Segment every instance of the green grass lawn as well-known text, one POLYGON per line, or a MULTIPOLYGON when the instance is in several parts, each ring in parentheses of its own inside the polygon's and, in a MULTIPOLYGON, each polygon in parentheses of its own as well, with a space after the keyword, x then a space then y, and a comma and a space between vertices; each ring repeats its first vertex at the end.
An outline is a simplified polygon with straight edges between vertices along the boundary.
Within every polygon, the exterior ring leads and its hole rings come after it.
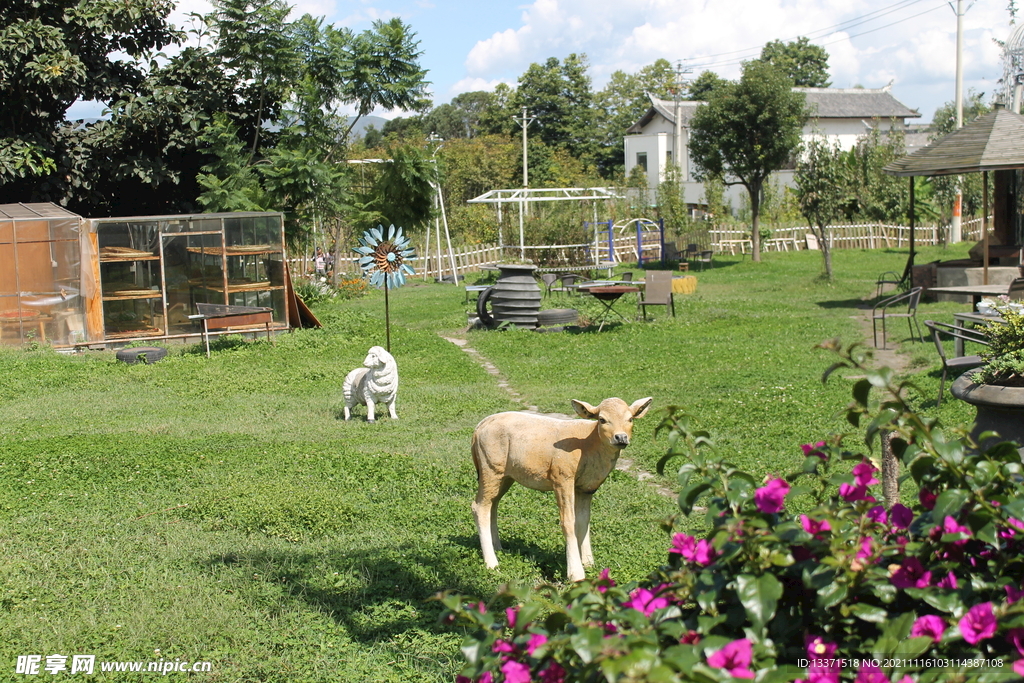
MULTIPOLYGON (((392 295, 392 347, 401 375, 397 422, 341 421, 341 380, 383 336, 382 294, 318 308, 325 327, 278 337, 275 345, 221 340, 209 361, 197 347, 177 347, 158 365, 126 366, 104 351, 69 358, 47 350, 0 349, 0 680, 13 679, 18 655, 94 654, 98 661, 210 661, 213 672, 189 678, 208 681, 452 681, 460 661, 461 633, 436 623, 442 607, 429 598, 443 588, 488 597, 504 582, 562 581, 564 552, 553 497, 515 487, 502 502, 502 567, 492 574, 483 568, 470 508, 476 485, 468 443, 475 424, 489 413, 520 408, 473 359, 437 334, 463 334, 467 316, 461 287, 414 283, 392 295)), ((627 456, 651 471, 666 445, 653 437, 661 408, 682 405, 734 460, 757 475, 787 471, 801 461, 800 445, 848 428, 840 413, 849 398, 850 381, 837 377, 824 386, 818 379, 833 359, 813 346, 828 337, 865 341, 855 315, 879 272, 902 269, 906 252, 839 251, 835 256, 836 283, 821 282, 819 253, 767 253, 764 264, 727 256, 699 276, 698 293, 677 298, 675 319, 658 310, 653 322, 612 325, 600 333, 467 332, 469 344, 495 363, 516 391, 543 411, 571 413, 570 400, 655 397, 651 413, 638 423, 627 456)), ((595 498, 593 529, 596 562, 622 581, 637 580, 665 559, 668 540, 659 523, 676 510, 674 502, 628 474, 615 472, 595 498)), ((916 405, 950 425, 970 422, 969 407, 951 399, 935 410, 939 366, 934 347, 907 342, 905 328, 897 325, 891 340, 902 341, 921 390, 916 405)), ((964 305, 924 303, 918 317, 948 321, 964 305)), ((961 256, 965 248, 923 251, 918 262, 961 256)), ((95 674, 95 680, 153 680, 151 674, 95 674)), ((579 299, 563 298, 544 305, 575 306, 579 299)))

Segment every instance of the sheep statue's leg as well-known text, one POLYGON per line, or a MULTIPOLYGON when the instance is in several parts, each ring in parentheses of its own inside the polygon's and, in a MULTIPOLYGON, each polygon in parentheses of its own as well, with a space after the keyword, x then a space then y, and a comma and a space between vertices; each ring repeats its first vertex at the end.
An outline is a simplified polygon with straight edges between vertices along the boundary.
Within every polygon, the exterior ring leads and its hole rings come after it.
POLYGON ((594 563, 590 537, 590 520, 591 506, 593 494, 576 491, 575 510, 576 534, 580 544, 580 550, 581 560, 584 567, 591 567, 594 563))
POLYGON ((351 407, 347 402, 344 408, 344 417, 345 421, 349 421, 351 416, 351 407))
POLYGON ((375 404, 373 400, 368 395, 366 399, 367 413, 367 422, 371 423, 375 422, 375 404))
POLYGON ((576 508, 574 481, 560 483, 554 482, 554 490, 559 512, 561 524, 566 544, 566 554, 567 574, 569 581, 577 582, 585 579, 585 571, 582 563, 575 516, 576 508))
POLYGON ((398 419, 395 406, 396 404, 397 398, 393 398, 391 402, 388 405, 389 414, 391 419, 396 420, 398 419))

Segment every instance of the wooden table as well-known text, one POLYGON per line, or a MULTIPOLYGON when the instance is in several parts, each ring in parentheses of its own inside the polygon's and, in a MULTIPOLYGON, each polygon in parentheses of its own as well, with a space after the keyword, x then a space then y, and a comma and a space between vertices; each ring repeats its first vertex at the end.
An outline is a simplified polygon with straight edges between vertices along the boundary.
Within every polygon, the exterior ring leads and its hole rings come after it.
POLYGON ((614 314, 627 323, 628 321, 623 315, 614 309, 614 303, 627 293, 637 293, 640 291, 639 287, 623 285, 611 285, 601 286, 598 282, 599 286, 581 286, 578 290, 588 293, 602 303, 605 309, 600 318, 599 333, 602 329, 610 314, 614 314))
POLYGON ((975 306, 984 297, 994 297, 1008 294, 1009 288, 1009 284, 989 284, 987 285, 969 285, 937 287, 930 287, 925 290, 926 293, 937 293, 967 295, 971 296, 975 306))
MULTIPOLYGON (((1002 317, 998 315, 993 316, 972 312, 954 313, 954 326, 958 328, 965 328, 967 323, 979 323, 1002 322, 1002 317)), ((955 356, 960 357, 964 356, 964 340, 960 337, 954 337, 955 356)))

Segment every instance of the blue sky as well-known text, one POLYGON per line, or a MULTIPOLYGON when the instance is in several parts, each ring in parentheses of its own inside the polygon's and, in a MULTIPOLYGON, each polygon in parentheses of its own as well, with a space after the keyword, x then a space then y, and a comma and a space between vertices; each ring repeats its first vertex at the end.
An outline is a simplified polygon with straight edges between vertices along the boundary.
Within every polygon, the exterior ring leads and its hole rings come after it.
MULTIPOLYGON (((956 17, 951 5, 943 0, 537 0, 523 4, 501 0, 474 2, 467 0, 293 0, 295 14, 309 13, 358 31, 370 27, 373 20, 400 16, 418 35, 436 104, 446 102, 461 92, 492 88, 501 81, 513 84, 530 63, 581 52, 588 54, 594 88, 600 89, 614 70, 634 71, 659 58, 682 60, 695 76, 707 67, 727 78, 737 78, 742 60, 756 57, 764 43, 774 39, 791 40, 804 35, 829 51, 833 87, 879 87, 892 83, 892 93, 905 104, 922 112, 921 122, 929 122, 936 108, 954 97, 956 17)), ((1006 0, 966 0, 964 24, 964 89, 973 88, 989 96, 995 92, 1003 70, 1000 50, 993 40, 1005 40, 1012 29, 1006 0)), ((189 11, 208 11, 207 0, 181 0, 175 17, 182 17, 189 11)), ((96 107, 83 103, 72 114, 96 116, 96 107)), ((376 112, 389 118, 401 112, 376 112)))

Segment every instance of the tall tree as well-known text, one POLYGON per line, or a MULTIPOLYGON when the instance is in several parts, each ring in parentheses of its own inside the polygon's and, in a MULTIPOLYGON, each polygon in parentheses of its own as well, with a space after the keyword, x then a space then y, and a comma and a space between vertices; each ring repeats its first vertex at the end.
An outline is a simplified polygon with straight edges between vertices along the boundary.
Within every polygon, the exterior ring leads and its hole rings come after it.
POLYGON ((135 2, 80 2, 76 0, 7 0, 0 4, 0 131, 0 202, 61 200, 67 191, 67 179, 57 171, 65 151, 59 134, 68 108, 78 99, 107 101, 137 90, 146 78, 143 63, 154 51, 179 40, 179 34, 166 21, 175 4, 172 0, 139 0, 135 2))
POLYGON ((693 101, 706 101, 710 99, 713 92, 723 85, 727 85, 729 81, 706 69, 695 79, 688 84, 686 88, 686 99, 693 101))
POLYGON ((587 56, 573 53, 560 62, 557 58, 550 58, 542 65, 534 62, 519 79, 519 86, 515 94, 513 107, 527 106, 529 115, 537 117, 530 128, 538 138, 551 148, 565 150, 578 159, 589 161, 593 159, 596 146, 593 136, 595 121, 590 79, 587 73, 587 56))
POLYGON ((830 144, 826 138, 816 136, 808 143, 798 164, 795 178, 797 200, 801 211, 818 240, 823 259, 826 277, 830 282, 833 278, 830 226, 842 217, 848 201, 849 184, 848 167, 843 160, 843 153, 838 143, 830 144))
POLYGON ((825 88, 830 86, 828 70, 828 52, 820 46, 812 44, 805 36, 794 41, 786 42, 778 40, 771 41, 764 46, 758 61, 766 62, 776 67, 791 79, 796 87, 808 87, 825 88))
POLYGON ((749 194, 752 220, 753 261, 761 261, 759 225, 761 193, 764 183, 771 173, 783 167, 800 144, 800 132, 806 116, 803 94, 793 92, 791 81, 767 62, 754 61, 745 63, 740 81, 723 86, 714 91, 707 104, 698 107, 691 124, 690 152, 700 175, 721 177, 727 184, 742 184, 749 194))
POLYGON ((599 139, 599 147, 597 161, 600 173, 608 178, 624 166, 624 152, 622 139, 627 129, 641 118, 651 106, 649 95, 664 99, 673 98, 676 85, 676 75, 669 61, 660 59, 632 74, 620 70, 613 73, 605 87, 596 94, 594 99, 597 110, 596 128, 599 139))

